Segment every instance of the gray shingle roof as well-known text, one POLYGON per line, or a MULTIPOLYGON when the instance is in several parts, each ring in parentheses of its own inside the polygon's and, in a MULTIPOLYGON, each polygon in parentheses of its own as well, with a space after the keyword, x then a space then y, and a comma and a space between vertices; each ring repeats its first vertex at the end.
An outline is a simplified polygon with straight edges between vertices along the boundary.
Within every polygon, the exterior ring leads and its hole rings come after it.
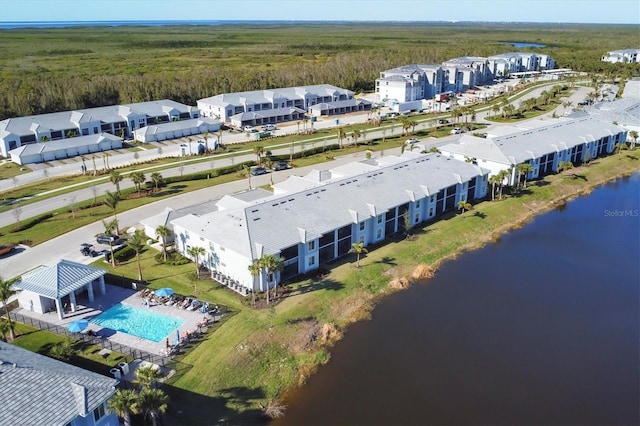
POLYGON ((0 379, 1 389, 0 396, 0 424, 5 425, 35 426, 46 425, 64 425, 79 415, 82 411, 90 413, 115 393, 116 380, 23 349, 0 341, 0 379))
POLYGON ((53 299, 65 296, 73 291, 81 288, 88 283, 106 274, 106 271, 101 269, 66 260, 63 259, 51 266, 41 266, 33 270, 22 275, 21 280, 15 284, 16 287, 36 293, 53 299))

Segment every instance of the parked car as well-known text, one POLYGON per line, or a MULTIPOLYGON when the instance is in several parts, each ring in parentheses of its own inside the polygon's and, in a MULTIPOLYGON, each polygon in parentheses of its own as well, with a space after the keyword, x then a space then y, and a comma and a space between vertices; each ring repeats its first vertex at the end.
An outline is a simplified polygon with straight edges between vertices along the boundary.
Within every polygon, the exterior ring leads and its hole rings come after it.
POLYGON ((259 131, 252 126, 250 125, 246 125, 243 127, 243 131, 247 132, 251 132, 254 133, 259 131))
POLYGON ((115 235, 107 235, 101 234, 103 235, 98 235, 96 238, 97 243, 102 244, 113 244, 117 242, 119 238, 115 235))
POLYGON ((99 253, 95 250, 93 245, 88 243, 83 243, 80 250, 82 255, 84 256, 88 256, 95 257, 99 255, 99 253))
POLYGON ((406 144, 410 145, 415 144, 419 142, 419 140, 414 138, 411 138, 406 141, 406 144))
POLYGON ((277 130, 277 127, 275 125, 271 124, 267 124, 263 126, 263 130, 266 131, 273 131, 277 130))
POLYGON ((279 161, 273 165, 273 170, 276 171, 285 170, 290 168, 289 164, 285 161, 279 161))
POLYGON ((438 124, 447 124, 448 122, 448 120, 444 119, 439 119, 438 122, 438 124))
POLYGON ((257 167, 253 169, 250 172, 252 176, 256 176, 261 175, 268 173, 267 169, 264 167, 257 167))
POLYGON ((0 256, 10 253, 15 249, 15 245, 11 244, 3 244, 1 245, 0 246, 0 256))
POLYGON ((459 134, 463 133, 462 129, 458 128, 455 128, 450 131, 450 134, 459 134))

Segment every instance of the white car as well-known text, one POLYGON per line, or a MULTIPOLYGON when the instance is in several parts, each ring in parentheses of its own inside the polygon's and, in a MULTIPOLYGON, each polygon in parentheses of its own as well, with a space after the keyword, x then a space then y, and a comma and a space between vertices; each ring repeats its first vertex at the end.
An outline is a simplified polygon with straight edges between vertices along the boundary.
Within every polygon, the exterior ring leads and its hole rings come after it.
POLYGON ((244 131, 247 132, 252 132, 254 131, 254 127, 250 125, 245 125, 243 128, 244 131))
POLYGON ((419 140, 414 138, 413 138, 406 140, 406 144, 410 145, 415 144, 419 142, 419 140))
POLYGON ((451 130, 450 134, 461 134, 463 132, 462 129, 458 128, 455 128, 451 130))
POLYGON ((263 126, 263 130, 266 131, 273 131, 277 130, 276 126, 272 124, 267 124, 263 126))

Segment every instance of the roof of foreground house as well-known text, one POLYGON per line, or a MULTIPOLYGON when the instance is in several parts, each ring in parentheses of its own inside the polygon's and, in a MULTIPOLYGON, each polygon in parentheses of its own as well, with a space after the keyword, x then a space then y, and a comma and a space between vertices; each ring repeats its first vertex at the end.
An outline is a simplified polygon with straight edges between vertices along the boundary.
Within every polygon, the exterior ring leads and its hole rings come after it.
POLYGON ((78 416, 86 416, 116 393, 116 380, 0 341, 0 381, 2 388, 0 395, 0 424, 28 426, 45 425, 65 425, 78 416))

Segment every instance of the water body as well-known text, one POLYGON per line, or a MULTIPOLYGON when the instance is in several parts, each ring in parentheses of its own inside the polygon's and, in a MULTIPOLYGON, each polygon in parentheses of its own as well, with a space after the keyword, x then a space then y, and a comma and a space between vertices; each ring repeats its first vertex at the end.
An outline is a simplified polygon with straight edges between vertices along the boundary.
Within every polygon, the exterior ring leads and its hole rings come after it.
POLYGON ((516 48, 542 48, 547 46, 543 44, 541 44, 527 42, 506 42, 512 45, 516 48))
POLYGON ((480 424, 503 425, 623 425, 640 424, 639 392, 640 334, 640 173, 595 190, 592 194, 572 201, 563 208, 542 215, 523 228, 509 233, 500 241, 445 264, 433 279, 387 298, 373 312, 372 320, 354 325, 332 351, 332 360, 310 379, 309 384, 287 400, 287 415, 274 425, 475 425, 480 424))

